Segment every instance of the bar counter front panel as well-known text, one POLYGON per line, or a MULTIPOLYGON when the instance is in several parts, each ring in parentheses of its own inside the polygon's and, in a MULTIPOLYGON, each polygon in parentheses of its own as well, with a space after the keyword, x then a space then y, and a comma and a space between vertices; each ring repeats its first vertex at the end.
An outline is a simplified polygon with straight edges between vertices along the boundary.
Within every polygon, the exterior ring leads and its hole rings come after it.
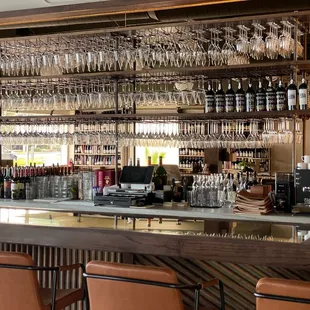
MULTIPOLYGON (((187 283, 215 277, 220 278, 225 284, 227 309, 255 309, 255 301, 253 294, 257 280, 263 276, 310 280, 309 266, 310 246, 309 242, 297 243, 293 235, 285 233, 273 237, 271 226, 294 232, 295 225, 310 225, 310 219, 305 216, 256 216, 255 222, 253 216, 249 216, 250 226, 243 216, 231 214, 231 210, 196 210, 196 221, 194 221, 195 210, 184 209, 181 213, 183 217, 172 215, 176 211, 168 207, 164 208, 137 210, 120 210, 124 208, 105 208, 92 207, 88 204, 77 202, 75 206, 71 202, 66 204, 47 204, 35 202, 0 201, 0 233, 1 250, 26 252, 32 255, 38 265, 43 266, 81 262, 86 263, 93 259, 146 265, 167 266, 176 271, 180 282, 187 283), (116 228, 112 209, 116 214, 125 213, 133 213, 141 219, 136 221, 135 228, 125 220, 118 220, 116 228), (224 234, 212 233, 213 223, 222 223, 224 220, 233 228, 234 234, 224 234), (185 212, 192 213, 189 220, 183 220, 179 226, 176 219, 187 218, 185 212), (244 226, 251 227, 249 233, 238 234, 244 226), (154 217, 150 227, 146 227, 146 220, 142 218, 154 217), (85 214, 80 218, 72 216, 72 212, 85 214), (160 225, 157 219, 162 216, 164 222, 160 225), (200 220, 204 212, 204 220, 200 220), (109 217, 103 216, 107 212, 109 217), (231 216, 235 219, 226 219, 231 216)), ((201 305, 212 304, 219 307, 218 291, 215 287, 202 292, 201 305)), ((77 287, 79 283, 79 274, 72 274, 72 279, 68 276, 61 275, 59 286, 69 288, 77 287)), ((50 276, 42 273, 39 278, 43 286, 48 287, 51 282, 50 276)), ((184 302, 189 305, 193 305, 193 293, 184 291, 184 302)), ((83 309, 82 304, 71 306, 71 309, 83 309)))

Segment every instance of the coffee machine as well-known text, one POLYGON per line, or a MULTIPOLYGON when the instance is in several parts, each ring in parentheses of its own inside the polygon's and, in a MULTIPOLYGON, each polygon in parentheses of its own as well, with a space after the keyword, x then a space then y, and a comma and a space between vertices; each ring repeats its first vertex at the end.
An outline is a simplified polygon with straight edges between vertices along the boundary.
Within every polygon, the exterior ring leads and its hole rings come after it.
POLYGON ((296 197, 296 203, 301 203, 310 206, 310 170, 306 169, 296 169, 295 172, 295 177, 296 197))
POLYGON ((281 211, 287 213, 291 213, 293 205, 295 205, 295 195, 294 178, 294 174, 290 173, 278 172, 277 174, 276 172, 275 189, 276 207, 277 211, 281 211))

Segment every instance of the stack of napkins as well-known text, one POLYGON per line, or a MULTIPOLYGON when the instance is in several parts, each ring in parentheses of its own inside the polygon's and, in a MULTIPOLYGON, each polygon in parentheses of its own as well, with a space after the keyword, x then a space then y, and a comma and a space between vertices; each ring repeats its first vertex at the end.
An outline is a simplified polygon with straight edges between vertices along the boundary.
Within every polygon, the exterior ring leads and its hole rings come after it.
POLYGON ((245 191, 240 191, 237 195, 235 205, 234 203, 233 211, 234 213, 243 214, 265 215, 273 211, 273 203, 269 196, 267 195, 263 195, 250 193, 244 190, 245 191))

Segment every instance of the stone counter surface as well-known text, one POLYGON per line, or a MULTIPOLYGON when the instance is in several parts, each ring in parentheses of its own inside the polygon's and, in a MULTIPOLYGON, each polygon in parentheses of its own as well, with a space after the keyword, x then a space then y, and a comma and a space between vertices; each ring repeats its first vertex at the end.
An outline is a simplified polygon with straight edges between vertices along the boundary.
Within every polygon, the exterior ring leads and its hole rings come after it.
POLYGON ((112 216, 124 216, 142 218, 165 218, 182 219, 224 221, 247 222, 268 223, 273 224, 310 226, 310 216, 304 215, 279 214, 263 215, 247 215, 233 214, 232 209, 230 208, 194 208, 179 206, 170 206, 166 205, 162 206, 156 206, 149 208, 134 208, 112 207, 109 206, 105 207, 94 206, 93 202, 81 201, 65 201, 53 203, 37 201, 22 201, 2 200, 0 202, 0 208, 35 210, 37 210, 86 214, 96 214, 112 216))

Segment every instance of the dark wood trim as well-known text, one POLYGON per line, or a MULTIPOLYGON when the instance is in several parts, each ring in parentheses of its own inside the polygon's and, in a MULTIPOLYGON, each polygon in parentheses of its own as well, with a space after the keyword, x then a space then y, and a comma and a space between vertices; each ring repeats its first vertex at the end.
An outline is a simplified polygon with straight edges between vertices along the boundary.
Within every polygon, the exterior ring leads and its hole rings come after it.
POLYGON ((19 244, 26 244, 46 246, 52 246, 62 248, 96 250, 139 254, 162 255, 209 261, 227 262, 238 264, 258 265, 278 267, 300 268, 304 268, 309 265, 310 249, 310 244, 300 244, 281 242, 262 241, 214 237, 173 235, 146 233, 129 231, 101 229, 80 228, 47 227, 9 224, 0 224, 0 242, 19 244))
POLYGON ((34 23, 60 20, 64 20, 70 18, 83 18, 88 17, 110 15, 131 13, 152 11, 182 8, 197 6, 211 5, 225 3, 240 2, 249 0, 159 0, 155 1, 151 0, 112 0, 114 1, 101 2, 97 2, 81 4, 60 6, 44 8, 21 10, 1 12, 0 15, 0 25, 10 25, 34 22, 34 23))

